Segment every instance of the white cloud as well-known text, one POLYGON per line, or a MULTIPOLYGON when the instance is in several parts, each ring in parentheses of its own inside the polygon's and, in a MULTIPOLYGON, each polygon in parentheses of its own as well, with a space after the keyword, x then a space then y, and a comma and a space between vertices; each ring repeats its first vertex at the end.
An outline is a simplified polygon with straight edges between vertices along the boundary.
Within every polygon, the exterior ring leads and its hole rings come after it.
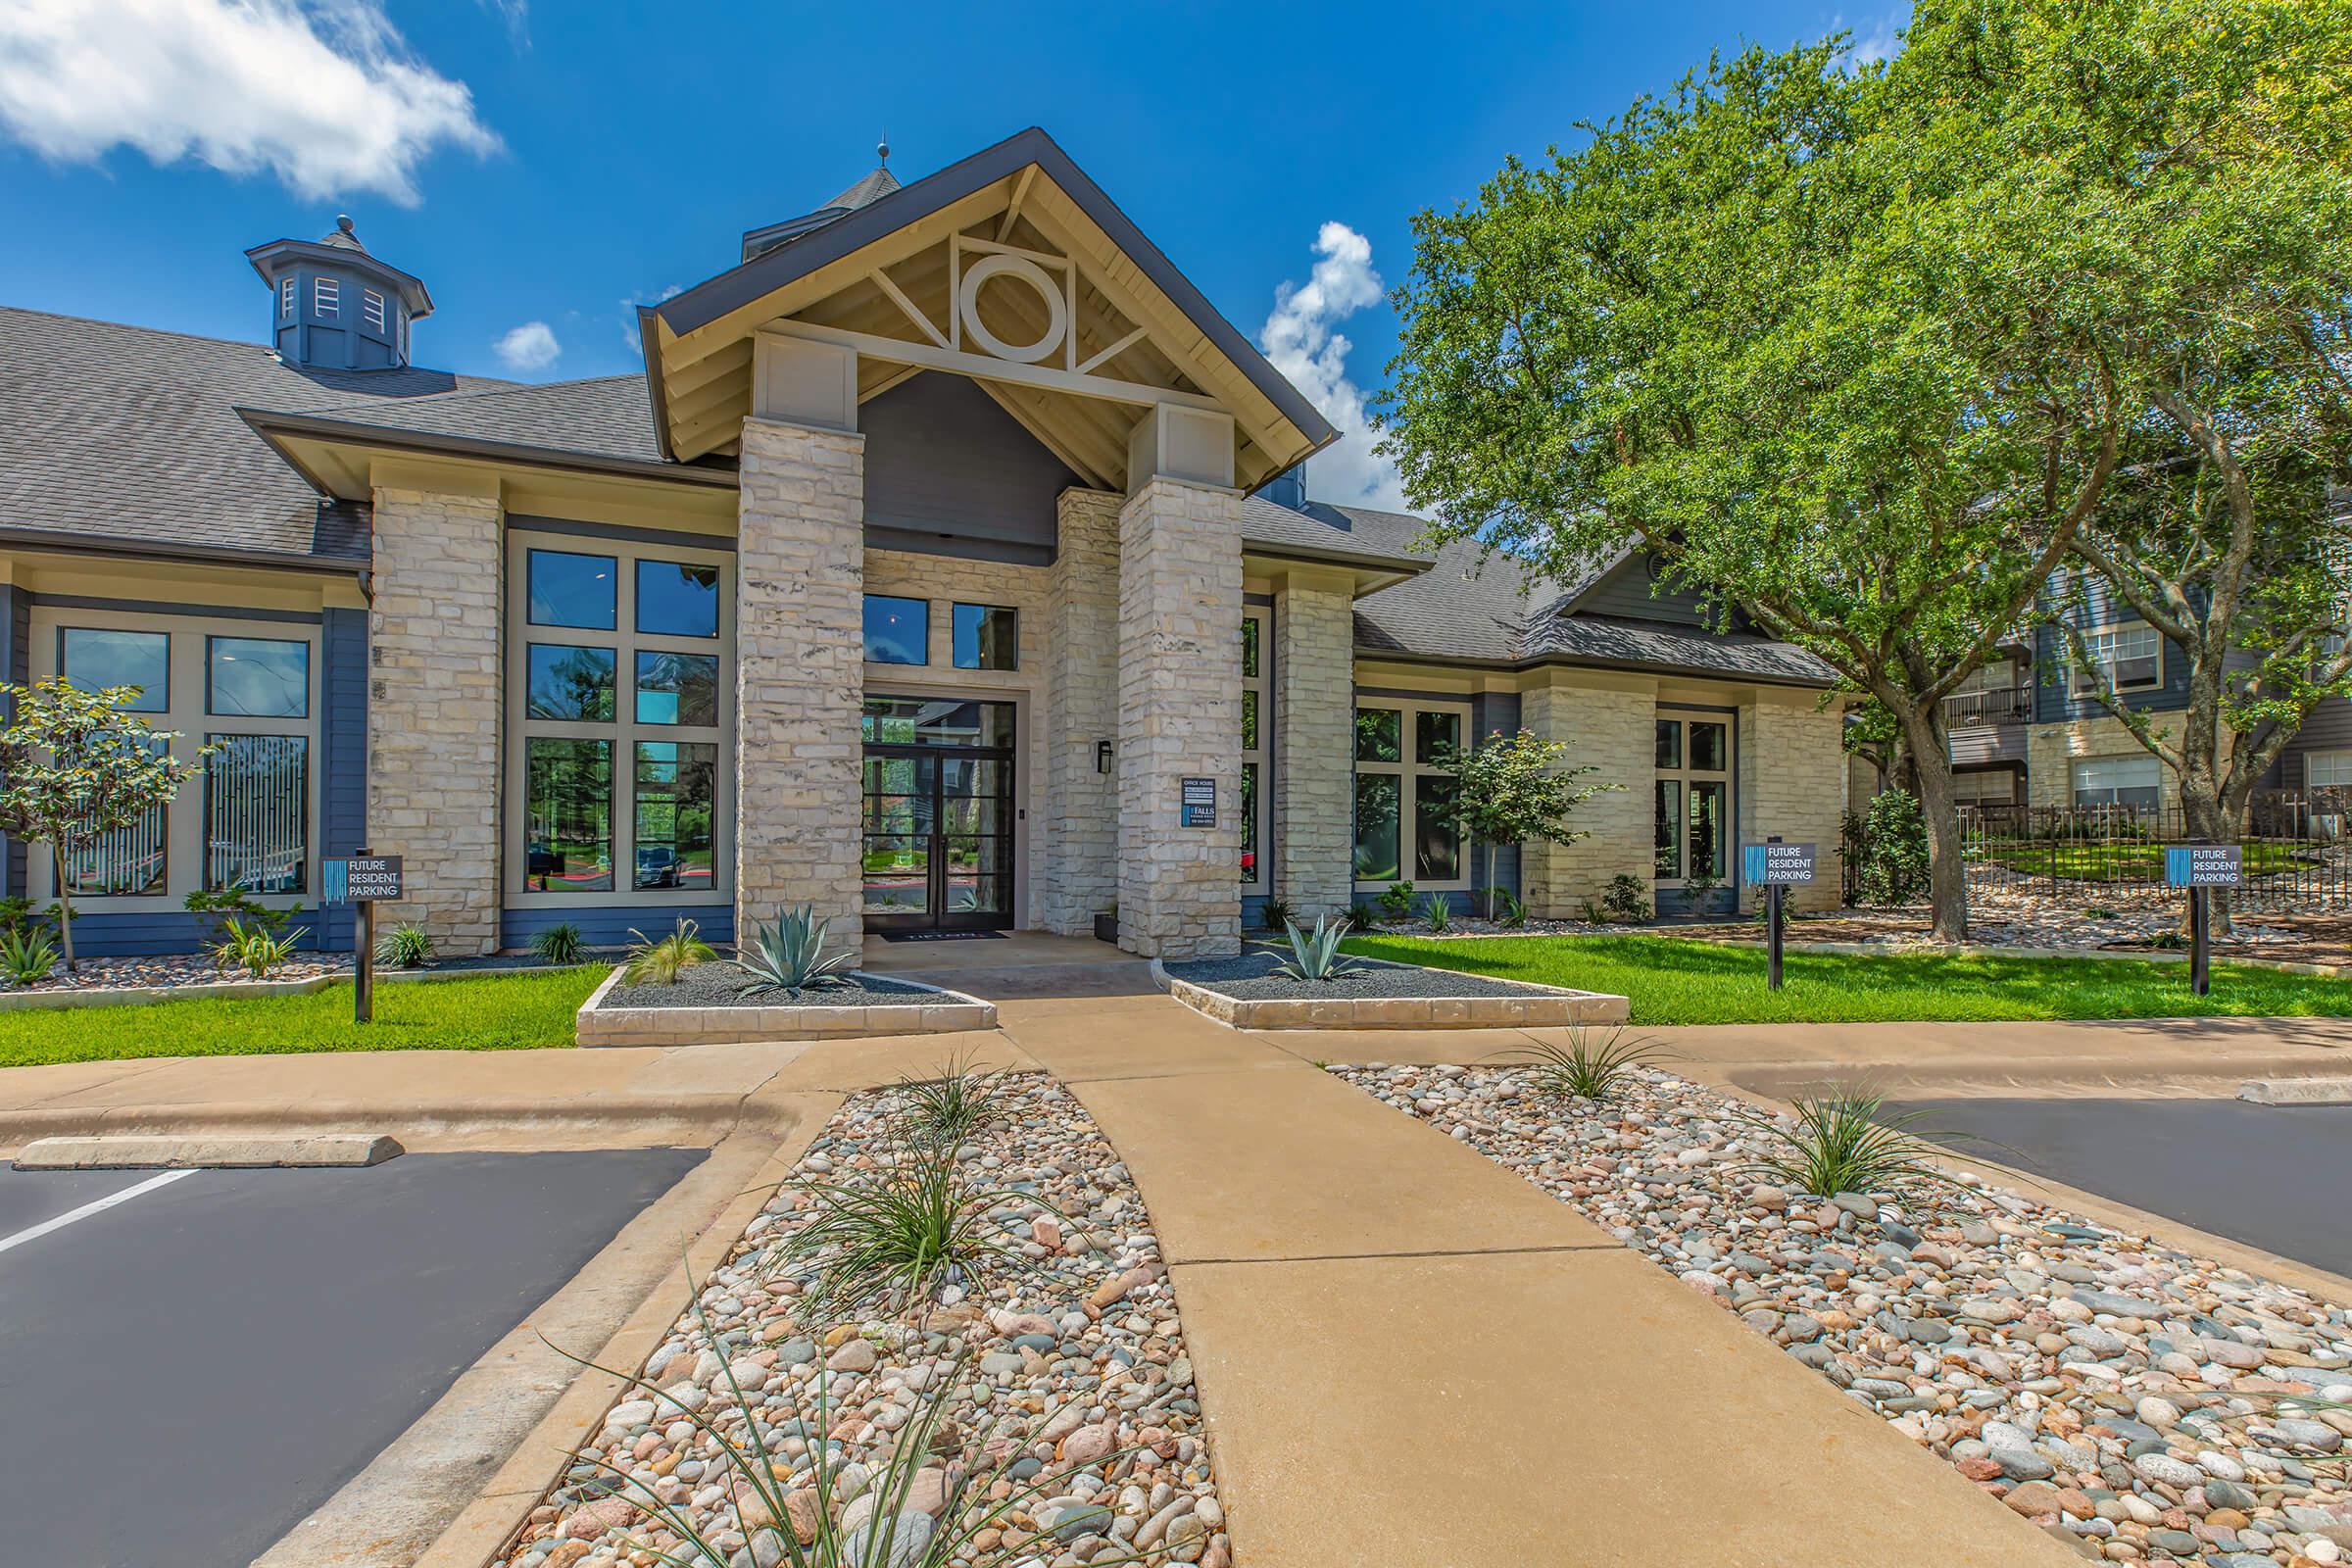
POLYGON ((1906 6, 1874 21, 1848 24, 1841 16, 1833 22, 1833 30, 1850 30, 1851 60, 1854 65, 1863 66, 1888 61, 1901 52, 1903 45, 1899 30, 1909 25, 1911 19, 1910 8, 1906 6))
POLYGON ((637 295, 619 301, 622 341, 631 353, 642 353, 641 333, 638 322, 638 312, 641 307, 665 301, 683 292, 681 285, 672 283, 651 296, 637 295))
POLYGON ((1371 263, 1371 247, 1363 235, 1336 220, 1322 223, 1314 245, 1316 260, 1309 281, 1302 286, 1286 282, 1276 289, 1275 305, 1260 333, 1260 347, 1277 369, 1295 384, 1341 434, 1341 440, 1308 462, 1308 492, 1311 499, 1401 511, 1404 503, 1395 465, 1373 451, 1378 435, 1371 429, 1362 393, 1349 376, 1346 361, 1352 344, 1334 327, 1358 311, 1381 303, 1384 287, 1371 263))
POLYGON ((500 360, 512 369, 527 372, 545 369, 561 356, 562 348, 553 331, 545 321, 533 320, 514 327, 497 340, 493 349, 500 360))
POLYGON ((370 190, 414 206, 417 165, 443 144, 484 154, 498 139, 476 117, 471 91, 418 61, 373 0, 0 0, 0 127, 37 152, 61 162, 94 162, 116 146, 130 146, 160 165, 189 158, 230 174, 272 173, 302 197, 370 190))

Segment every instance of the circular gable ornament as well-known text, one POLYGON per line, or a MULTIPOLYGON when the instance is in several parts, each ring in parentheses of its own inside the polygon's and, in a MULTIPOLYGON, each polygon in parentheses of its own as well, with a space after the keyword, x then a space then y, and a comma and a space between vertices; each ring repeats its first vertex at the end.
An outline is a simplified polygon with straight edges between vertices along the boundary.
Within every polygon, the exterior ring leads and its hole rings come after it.
POLYGON ((958 293, 958 306, 965 333, 992 356, 1014 363, 1029 364, 1043 360, 1060 345, 1068 324, 1064 299, 1048 272, 1024 257, 994 253, 969 266, 963 272, 958 293), (1001 276, 1020 280, 1032 288, 1046 308, 1048 319, 1042 336, 1026 346, 1011 346, 1000 341, 983 325, 976 306, 980 289, 990 278, 1001 276))

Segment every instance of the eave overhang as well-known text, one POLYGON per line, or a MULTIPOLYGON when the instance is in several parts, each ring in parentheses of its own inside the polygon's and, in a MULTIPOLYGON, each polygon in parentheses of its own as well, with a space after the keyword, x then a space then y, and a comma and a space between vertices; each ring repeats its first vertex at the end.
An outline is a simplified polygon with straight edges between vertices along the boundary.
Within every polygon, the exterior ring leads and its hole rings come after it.
POLYGON ((244 253, 256 271, 266 283, 270 280, 270 263, 288 256, 319 265, 368 273, 399 293, 413 319, 429 316, 434 308, 429 293, 421 280, 362 251, 342 246, 284 238, 251 248, 244 253))

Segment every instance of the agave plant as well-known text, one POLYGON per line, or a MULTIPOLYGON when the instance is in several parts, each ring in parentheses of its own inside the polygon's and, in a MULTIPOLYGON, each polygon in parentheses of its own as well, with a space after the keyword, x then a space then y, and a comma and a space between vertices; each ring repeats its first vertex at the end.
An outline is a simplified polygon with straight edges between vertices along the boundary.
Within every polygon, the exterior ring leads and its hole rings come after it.
POLYGON ((1445 895, 1437 893, 1427 895, 1422 906, 1422 915, 1427 930, 1434 934, 1444 934, 1451 928, 1451 911, 1449 904, 1445 895))
POLYGON ((1329 981, 1361 967, 1360 959, 1339 954, 1339 945, 1350 928, 1348 919, 1319 916, 1313 933, 1303 933, 1295 921, 1286 921, 1286 934, 1293 956, 1277 962, 1274 972, 1291 979, 1307 982, 1329 981))
POLYGON ((1612 1099, 1640 1067, 1672 1054, 1647 1037, 1630 1036, 1622 1026, 1611 1029, 1606 1036, 1594 1040, 1583 1026, 1571 1026, 1566 1048, 1544 1043, 1506 1054, 1527 1062, 1526 1078, 1538 1092, 1553 1099, 1580 1099, 1597 1102, 1612 1099))
POLYGON ((57 961, 59 952, 46 934, 38 930, 0 930, 0 972, 5 972, 13 983, 20 986, 35 985, 45 979, 57 961))
POLYGON ((778 919, 772 925, 757 924, 750 942, 740 946, 736 965, 749 978, 737 988, 740 995, 752 997, 780 993, 797 998, 805 990, 849 985, 846 971, 858 956, 853 952, 824 956, 830 921, 814 916, 812 904, 792 910, 779 908, 778 919))
POLYGON ((1915 1130, 1922 1112, 1886 1114, 1882 1096, 1856 1093, 1840 1087, 1823 1095, 1798 1097, 1794 1104, 1795 1124, 1792 1130, 1774 1118, 1750 1112, 1736 1116, 1766 1143, 1766 1152, 1742 1168, 1743 1172, 1798 1191, 1827 1197, 1841 1193, 1917 1202, 1966 1191, 1966 1185, 1936 1166, 1925 1135, 1915 1130))
MULTIPOLYGON (((832 1501, 850 1490, 848 1453, 836 1441, 809 1442, 796 1457, 773 1443, 781 1426, 827 1434, 838 1426, 830 1389, 836 1374, 819 1370, 772 1420, 727 1420, 728 1413, 759 1407, 761 1396, 740 1386, 730 1361, 723 1370, 727 1395, 697 1410, 680 1407, 651 1381, 572 1354, 543 1340, 556 1352, 585 1369, 607 1372, 627 1386, 628 1396, 652 1399, 666 1421, 686 1421, 717 1457, 704 1479, 725 1481, 721 1524, 697 1523, 686 1501, 669 1501, 638 1473, 591 1456, 610 1494, 635 1504, 674 1546, 624 1536, 634 1559, 689 1568, 719 1568, 735 1559, 772 1562, 779 1568, 1006 1568, 1044 1561, 1015 1521, 1069 1491, 1085 1466, 1051 1467, 1025 1479, 999 1480, 984 1456, 1019 1446, 1022 1434, 1009 1413, 979 1430, 945 1421, 950 1396, 969 1379, 968 1352, 960 1352, 920 1393, 894 1446, 860 1465, 867 1478, 856 1491, 875 1503, 863 1522, 850 1527, 832 1501), (935 1516, 913 1504, 920 1475, 934 1467, 946 1473, 946 1501, 935 1516), (730 1553, 717 1543, 721 1534, 759 1544, 730 1553)), ((1167 1562, 1167 1547, 1144 1550, 1110 1540, 1089 1560, 1090 1567, 1167 1562)), ((718 1341, 690 1272, 694 1311, 708 1345, 718 1341)), ((1134 1453, 1131 1447, 1102 1456, 1101 1466, 1134 1453)))

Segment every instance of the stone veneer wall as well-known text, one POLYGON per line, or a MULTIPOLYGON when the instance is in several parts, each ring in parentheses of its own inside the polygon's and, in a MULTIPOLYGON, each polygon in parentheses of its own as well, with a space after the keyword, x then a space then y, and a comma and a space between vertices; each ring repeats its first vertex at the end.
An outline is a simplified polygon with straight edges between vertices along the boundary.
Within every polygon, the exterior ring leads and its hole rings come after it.
POLYGON ((1118 758, 1120 841, 1117 858, 1120 946, 1141 955, 1179 959, 1232 955, 1240 950, 1238 733, 1242 607, 1241 497, 1230 491, 1154 477, 1125 502, 1119 516, 1118 758), (1218 794, 1215 828, 1180 827, 1179 781, 1186 776, 1210 776, 1218 794))
MULTIPOLYGON (((2125 724, 2110 713, 2092 717, 2027 728, 2028 804, 2034 807, 2071 807, 2074 797, 2073 763, 2086 760, 2153 758, 2125 724)), ((2176 808, 2180 802, 2178 774, 2159 762, 2157 770, 2161 807, 2176 808)), ((2157 728, 2180 727, 2178 715, 2158 714, 2154 721, 2157 728)))
POLYGON ((1567 742, 1566 765, 1596 768, 1583 782, 1619 784, 1623 788, 1598 794, 1575 809, 1571 823, 1590 835, 1567 846, 1531 842, 1522 851, 1523 899, 1531 914, 1547 918, 1576 918, 1586 900, 1599 900, 1613 876, 1630 872, 1649 890, 1653 863, 1656 684, 1643 677, 1566 679, 1555 673, 1548 684, 1530 687, 1522 696, 1522 726, 1541 737, 1567 742))
POLYGON ((1290 906, 1294 917, 1306 924, 1324 913, 1346 913, 1352 902, 1353 618, 1350 585, 1345 577, 1326 582, 1295 576, 1275 597, 1273 807, 1275 895, 1290 906))
MULTIPOLYGON (((1846 801, 1847 760, 1841 748, 1841 710, 1821 707, 1815 691, 1762 689, 1740 707, 1737 735, 1738 829, 1741 844, 1761 843, 1772 833, 1790 843, 1810 842, 1817 846, 1816 882, 1792 889, 1788 906, 1802 910, 1835 910, 1843 901, 1838 858, 1839 821, 1846 801)), ((1741 906, 1753 907, 1759 897, 1758 890, 1742 886, 1741 906)))
POLYGON ((445 956, 493 953, 499 942, 501 891, 503 540, 500 503, 494 498, 377 487, 373 497, 366 839, 371 853, 403 857, 407 899, 378 910, 378 921, 420 923, 445 956))
POLYGON ((1053 803, 1038 790, 1049 764, 1048 671, 1053 638, 1051 620, 1052 572, 1046 567, 867 548, 863 557, 864 592, 921 598, 929 604, 929 665, 869 664, 864 667, 864 693, 948 691, 958 697, 1018 703, 1023 728, 1016 751, 1013 807, 1029 815, 1013 822, 1014 861, 1019 873, 1012 911, 1017 927, 1036 925, 1045 879, 1045 822, 1053 803), (956 602, 1013 608, 1018 617, 1018 668, 1009 671, 962 669, 953 665, 953 611, 956 602))
POLYGON ((750 417, 742 431, 737 567, 736 931, 747 938, 757 922, 773 920, 779 906, 808 903, 847 935, 860 931, 860 837, 864 437, 750 417))
POLYGON ((1042 842, 1044 866, 1039 915, 1046 929, 1065 935, 1091 934, 1093 917, 1118 898, 1119 774, 1098 771, 1098 743, 1119 738, 1119 674, 1110 651, 1118 648, 1120 605, 1119 545, 1121 497, 1114 493, 1072 488, 1061 493, 1057 506, 1057 551, 1049 599, 1048 708, 1045 722, 1047 811, 1034 837, 1042 842))

